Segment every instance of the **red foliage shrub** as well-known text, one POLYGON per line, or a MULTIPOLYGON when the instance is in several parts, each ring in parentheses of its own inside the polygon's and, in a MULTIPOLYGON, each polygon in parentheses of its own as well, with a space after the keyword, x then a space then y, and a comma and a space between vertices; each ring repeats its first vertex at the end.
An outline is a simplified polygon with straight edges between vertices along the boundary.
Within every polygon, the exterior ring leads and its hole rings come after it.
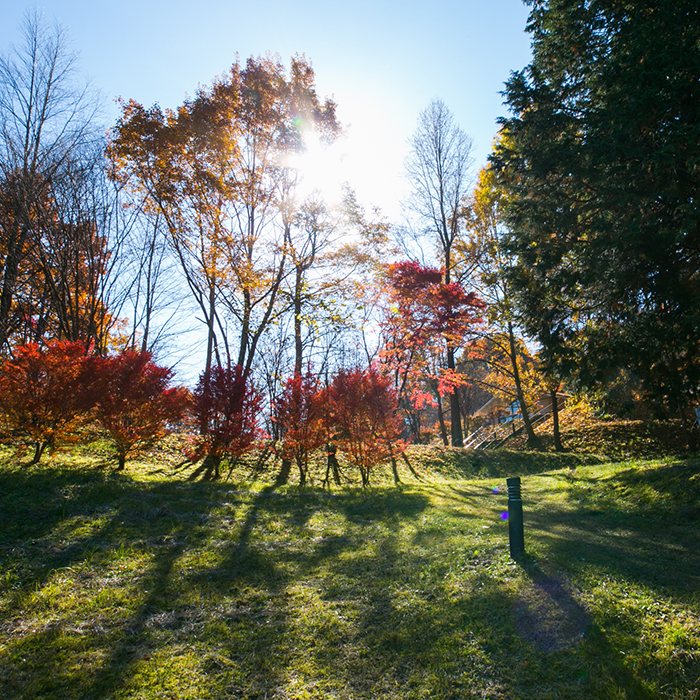
POLYGON ((396 394, 389 379, 382 375, 374 368, 365 371, 360 369, 340 371, 333 379, 326 393, 328 411, 334 440, 360 472, 363 486, 368 485, 371 469, 377 464, 402 452, 405 445, 401 437, 403 423, 397 414, 398 406, 396 394))
POLYGON ((173 374, 172 370, 154 364, 151 353, 126 351, 114 356, 91 358, 95 384, 99 387, 99 397, 96 408, 96 417, 116 445, 119 469, 124 469, 126 456, 132 449, 150 444, 168 433, 167 425, 180 420, 189 402, 189 392, 181 387, 169 387, 173 374))
POLYGON ((0 411, 3 431, 8 438, 23 445, 32 444, 35 449, 32 464, 39 461, 45 449, 74 438, 82 424, 86 421, 89 410, 95 405, 98 396, 96 388, 91 379, 86 346, 82 342, 62 341, 49 341, 44 347, 33 342, 16 348, 14 358, 5 359, 0 365, 0 411))
POLYGON ((282 437, 274 449, 279 456, 287 460, 295 460, 299 473, 300 483, 305 484, 310 454, 326 442, 325 409, 322 392, 319 387, 318 377, 310 373, 306 375, 297 375, 287 380, 282 393, 273 401, 273 420, 280 426, 282 437))
POLYGON ((193 396, 193 413, 200 432, 200 437, 188 456, 193 462, 204 458, 205 478, 218 478, 221 459, 226 456, 232 462, 248 451, 261 434, 258 424, 258 418, 263 396, 250 386, 240 366, 213 367, 210 372, 201 375, 193 396))

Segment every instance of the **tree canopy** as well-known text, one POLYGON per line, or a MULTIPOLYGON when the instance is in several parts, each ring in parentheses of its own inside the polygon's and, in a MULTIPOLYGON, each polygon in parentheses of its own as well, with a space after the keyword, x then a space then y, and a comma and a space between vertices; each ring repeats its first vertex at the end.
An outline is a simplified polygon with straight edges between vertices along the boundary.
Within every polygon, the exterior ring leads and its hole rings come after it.
POLYGON ((491 158, 505 192, 505 216, 510 229, 508 247, 517 258, 510 273, 526 328, 540 340, 546 361, 589 387, 611 379, 624 370, 639 375, 649 395, 667 405, 684 407, 696 397, 700 383, 700 296, 699 292, 700 218, 697 195, 700 184, 700 25, 697 1, 672 2, 604 0, 527 0, 532 9, 527 27, 533 38, 533 60, 527 68, 511 75, 504 94, 513 115, 502 120, 502 137, 491 158))
MULTIPOLYGON (((422 240, 426 237, 435 248, 436 256, 442 268, 442 278, 447 286, 453 281, 454 249, 460 232, 462 201, 467 195, 471 183, 472 149, 472 140, 456 123, 450 111, 442 101, 436 99, 420 113, 416 130, 409 141, 410 151, 406 163, 406 174, 413 190, 407 204, 418 219, 419 232, 413 234, 420 249, 421 257, 425 257, 422 240)), ((459 396, 456 386, 449 393, 451 442, 453 446, 463 446, 463 439, 459 396)), ((445 362, 447 371, 454 373, 456 366, 456 348, 450 336, 445 336, 446 344, 445 362)))
POLYGON ((289 75, 279 60, 267 57, 234 64, 228 74, 214 81, 210 88, 200 88, 195 98, 187 101, 174 112, 163 112, 157 105, 148 109, 133 101, 122 104, 122 117, 112 132, 109 152, 117 178, 145 194, 147 205, 164 218, 179 264, 208 328, 207 368, 211 367, 214 353, 220 365, 232 358, 249 373, 263 333, 278 316, 277 298, 289 267, 290 252, 299 252, 292 244, 292 229, 298 222, 295 192, 296 177, 288 156, 303 149, 305 131, 315 131, 322 139, 331 140, 339 131, 333 100, 320 101, 315 91, 313 69, 302 57, 292 59, 289 75))

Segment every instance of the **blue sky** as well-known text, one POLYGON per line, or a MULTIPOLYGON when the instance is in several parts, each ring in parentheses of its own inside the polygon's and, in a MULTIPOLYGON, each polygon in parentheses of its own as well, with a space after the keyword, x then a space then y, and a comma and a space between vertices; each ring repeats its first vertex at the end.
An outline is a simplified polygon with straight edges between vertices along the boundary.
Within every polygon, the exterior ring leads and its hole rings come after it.
POLYGON ((116 97, 132 98, 147 106, 178 107, 183 98, 228 69, 238 54, 240 61, 269 52, 278 53, 287 65, 292 54, 303 53, 314 65, 319 95, 335 97, 341 122, 348 126, 347 175, 364 203, 378 205, 393 221, 400 216, 399 201, 405 191, 403 160, 419 113, 433 98, 441 98, 451 110, 460 126, 474 138, 476 166, 484 165, 496 128, 495 119, 506 112, 499 93, 511 70, 523 68, 530 60, 530 39, 524 31, 528 10, 520 0, 378 0, 326 1, 314 0, 259 0, 253 3, 228 0, 47 0, 38 4, 25 4, 17 0, 1 0, 0 51, 21 40, 18 29, 27 8, 39 7, 48 21, 57 20, 68 29, 73 46, 80 54, 82 68, 106 98, 108 123, 117 117, 116 97))

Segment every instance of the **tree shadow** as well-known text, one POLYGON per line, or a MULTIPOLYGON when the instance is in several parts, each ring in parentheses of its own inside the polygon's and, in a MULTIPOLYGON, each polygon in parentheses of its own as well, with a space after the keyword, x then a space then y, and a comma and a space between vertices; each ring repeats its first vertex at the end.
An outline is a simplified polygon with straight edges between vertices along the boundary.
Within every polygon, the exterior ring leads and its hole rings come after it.
POLYGON ((578 679, 591 687, 590 696, 582 691, 581 697, 608 696, 610 689, 601 690, 599 675, 616 688, 615 697, 628 697, 643 700, 658 697, 638 676, 634 670, 625 665, 624 659, 581 600, 581 592, 566 574, 547 565, 538 563, 526 555, 519 560, 519 566, 526 575, 529 583, 522 587, 514 603, 514 628, 520 638, 538 649, 545 656, 554 659, 563 655, 576 653, 587 660, 587 670, 581 672, 578 679), (589 677, 594 668, 597 676, 589 677))
MULTIPOLYGON (((127 587, 132 602, 110 620, 95 616, 92 627, 77 634, 70 612, 52 626, 9 637, 0 661, 0 678, 11 697, 103 698, 148 692, 161 697, 294 697, 297 682, 308 697, 507 698, 536 697, 538 689, 558 686, 562 697, 614 697, 597 692, 596 676, 614 679, 619 697, 650 698, 581 599, 573 581, 581 561, 627 576, 630 569, 646 585, 657 578, 668 587, 668 566, 677 564, 673 548, 659 552, 659 561, 635 570, 635 556, 649 556, 664 536, 657 531, 655 543, 642 548, 659 521, 646 523, 642 513, 620 514, 598 506, 525 508, 526 537, 552 551, 558 569, 507 566, 506 543, 479 545, 485 552, 466 560, 461 548, 472 539, 470 528, 482 526, 485 498, 491 497, 491 485, 331 492, 309 489, 247 491, 230 484, 135 483, 126 478, 75 479, 75 491, 58 478, 33 493, 14 513, 35 514, 46 508, 44 521, 20 523, 3 542, 2 561, 16 566, 23 557, 9 550, 25 532, 37 540, 36 553, 49 558, 28 575, 6 619, 23 614, 35 585, 40 591, 51 569, 71 569, 95 576, 113 566, 116 545, 142 552, 149 561, 127 587), (101 524, 67 550, 52 552, 64 520, 56 488, 66 489, 76 524, 102 513, 101 524), (179 691, 159 684, 156 663, 188 656, 197 667, 196 686, 179 691), (152 674, 148 691, 139 685, 144 667, 152 674), (433 515, 449 524, 433 528, 433 515), (27 677, 23 657, 35 678, 27 677)), ((696 578, 670 592, 687 594, 697 583, 697 554, 680 567, 696 578)), ((27 484, 23 480, 12 493, 19 499, 27 484)), ((693 539, 687 532, 680 551, 685 553, 693 539)), ((7 500, 0 496, 0 512, 6 517, 7 500)))
POLYGON ((531 567, 524 567, 531 583, 523 588, 515 603, 515 628, 522 637, 542 651, 549 652, 562 650, 579 643, 591 625, 590 615, 571 591, 571 583, 561 575, 548 575, 531 567))
POLYGON ((175 543, 171 546, 166 546, 155 556, 149 571, 143 578, 140 588, 146 595, 136 612, 122 625, 113 639, 104 639, 105 645, 109 652, 92 680, 85 679, 84 697, 109 697, 118 692, 130 682, 133 666, 143 654, 147 653, 154 643, 149 638, 148 622, 159 614, 170 609, 172 603, 168 599, 169 580, 175 563, 184 550, 182 544, 175 543))
MULTIPOLYGON (((191 499, 174 483, 139 483, 127 478, 93 473, 44 470, 33 474, 1 474, 0 515, 13 523, 0 539, 0 563, 5 571, 19 572, 9 589, 3 590, 2 631, 7 643, 0 657, 0 677, 10 697, 60 696, 67 697, 109 697, 127 682, 137 655, 149 646, 147 624, 154 613, 168 607, 167 593, 173 567, 183 551, 201 544, 204 533, 195 533, 190 515, 205 520, 213 503, 202 498, 193 509, 191 499), (108 605, 111 591, 127 590, 131 598, 105 615, 88 600, 80 600, 76 609, 43 610, 37 600, 48 586, 55 594, 64 572, 96 601, 102 596, 108 605), (130 582, 118 576, 116 585, 110 576, 123 553, 132 551, 154 554, 149 568, 130 582), (98 671, 93 664, 82 664, 80 658, 101 657, 98 671)), ((74 595, 68 583, 67 596, 74 595)))
MULTIPOLYGON (((627 470, 601 480, 576 476, 576 483, 583 486, 568 490, 559 505, 552 499, 541 506, 535 502, 530 508, 525 497, 524 510, 526 548, 529 539, 546 548, 560 565, 573 572, 583 567, 593 566, 614 576, 626 577, 662 595, 673 596, 681 601, 692 602, 700 585, 700 540, 693 519, 682 514, 697 507, 686 502, 660 507, 656 499, 649 502, 632 502, 623 499, 616 487, 647 481, 659 489, 670 489, 668 475, 687 474, 687 466, 682 466, 678 471, 672 466, 662 475, 651 469, 646 474, 637 470, 627 470)), ((553 479, 568 479, 565 475, 553 475, 553 479)))

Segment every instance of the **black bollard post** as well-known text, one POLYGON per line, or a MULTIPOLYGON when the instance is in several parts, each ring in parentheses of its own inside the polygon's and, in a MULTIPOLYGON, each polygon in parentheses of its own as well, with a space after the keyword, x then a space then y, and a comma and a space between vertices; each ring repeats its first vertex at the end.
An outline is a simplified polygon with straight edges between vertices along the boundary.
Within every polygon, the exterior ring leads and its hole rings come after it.
POLYGON ((521 492, 521 482, 520 477, 512 477, 507 479, 508 495, 508 513, 510 554, 513 559, 521 557, 524 553, 524 541, 523 514, 521 492))

